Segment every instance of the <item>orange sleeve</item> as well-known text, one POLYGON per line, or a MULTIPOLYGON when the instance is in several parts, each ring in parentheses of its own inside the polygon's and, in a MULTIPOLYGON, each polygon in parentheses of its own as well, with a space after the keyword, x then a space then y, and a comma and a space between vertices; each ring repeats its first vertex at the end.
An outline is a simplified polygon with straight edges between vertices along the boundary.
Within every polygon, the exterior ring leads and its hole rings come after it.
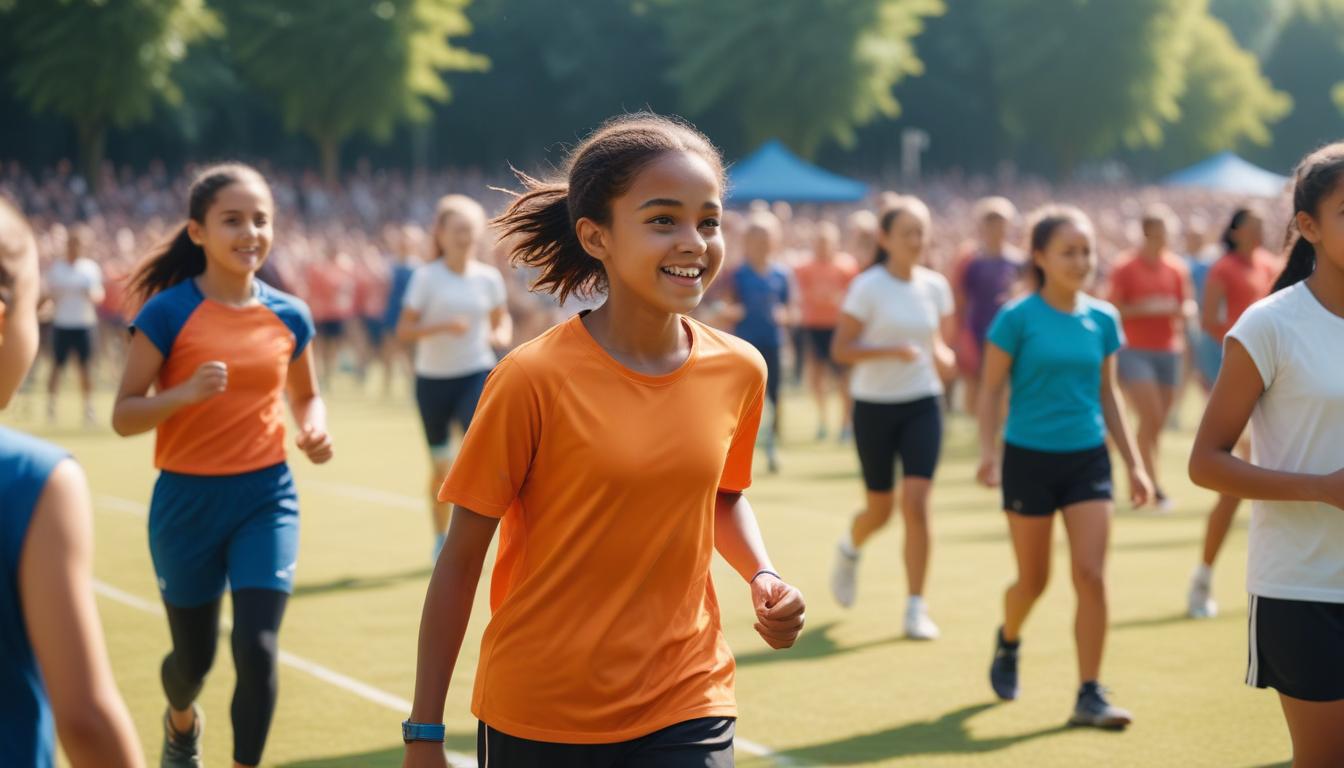
POLYGON ((755 394, 740 417, 729 448, 727 457, 719 484, 720 490, 733 493, 742 492, 750 486, 752 481, 752 468, 756 441, 762 417, 764 398, 764 381, 760 381, 755 394))
POLYGON ((490 517, 502 517, 519 494, 534 459, 541 435, 542 410, 540 396, 526 372, 519 363, 507 358, 499 363, 487 379, 470 427, 463 440, 460 452, 438 494, 439 501, 453 503, 490 517))

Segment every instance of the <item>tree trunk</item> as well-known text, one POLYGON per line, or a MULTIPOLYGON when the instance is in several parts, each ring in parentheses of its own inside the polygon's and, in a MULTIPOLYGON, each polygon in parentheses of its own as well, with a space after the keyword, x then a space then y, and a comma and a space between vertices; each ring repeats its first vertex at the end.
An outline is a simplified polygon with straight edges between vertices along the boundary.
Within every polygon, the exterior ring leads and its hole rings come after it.
POLYGON ((315 138, 320 154, 321 170, 324 181, 331 186, 339 182, 340 140, 333 136, 328 135, 315 138))
POLYGON ((97 192, 101 179, 101 166, 105 157, 106 129, 97 119, 77 124, 77 136, 79 156, 79 166, 83 175, 91 190, 97 192))

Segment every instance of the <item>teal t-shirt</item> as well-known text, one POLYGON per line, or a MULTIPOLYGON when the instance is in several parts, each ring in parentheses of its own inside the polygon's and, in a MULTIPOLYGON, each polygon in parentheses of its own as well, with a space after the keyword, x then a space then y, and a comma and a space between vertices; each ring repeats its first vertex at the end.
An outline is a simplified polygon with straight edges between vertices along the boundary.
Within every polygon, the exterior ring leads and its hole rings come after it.
POLYGON ((1095 448, 1104 445, 1106 430, 1100 397, 1102 362, 1125 344, 1118 314, 1112 304, 1081 294, 1074 313, 1064 313, 1050 306, 1038 293, 1006 305, 994 319, 986 339, 1012 357, 1010 406, 1004 438, 1005 442, 1031 451, 1070 452, 1095 448))

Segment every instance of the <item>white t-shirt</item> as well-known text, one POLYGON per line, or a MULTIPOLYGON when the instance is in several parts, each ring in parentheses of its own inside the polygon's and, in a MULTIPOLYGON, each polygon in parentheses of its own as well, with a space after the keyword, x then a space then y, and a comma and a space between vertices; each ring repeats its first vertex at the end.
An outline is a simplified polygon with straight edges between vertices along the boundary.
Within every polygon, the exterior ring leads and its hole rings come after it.
POLYGON ((920 354, 916 360, 908 362, 895 358, 868 359, 854 365, 850 385, 851 395, 857 400, 879 403, 909 402, 942 394, 944 389, 933 360, 933 341, 942 320, 955 311, 950 284, 940 273, 916 265, 910 281, 901 281, 880 265, 866 270, 852 281, 841 308, 843 313, 860 321, 863 327, 858 340, 863 347, 887 347, 908 344, 918 347, 920 354))
POLYGON ((496 268, 473 260, 468 262, 464 274, 457 274, 438 260, 416 268, 409 281, 403 307, 418 311, 421 324, 436 324, 459 318, 469 323, 469 328, 462 334, 443 333, 420 338, 416 343, 414 366, 416 375, 429 378, 455 378, 491 369, 498 362, 490 343, 490 313, 504 304, 506 297, 503 277, 496 268))
POLYGON ((102 273, 100 268, 91 258, 79 257, 73 264, 63 259, 51 264, 47 276, 47 288, 53 300, 54 306, 53 324, 55 328, 70 329, 81 329, 97 327, 97 318, 94 302, 90 299, 89 292, 102 287, 102 273))
MULTIPOLYGON (((1252 463, 1265 468, 1295 473, 1326 474, 1344 468, 1344 319, 1325 309, 1302 282, 1253 304, 1227 334, 1243 345, 1260 373, 1265 389, 1252 414, 1252 463)), ((1248 592, 1261 597, 1344 604, 1344 510, 1319 502, 1255 501, 1252 505, 1248 560, 1248 592)))

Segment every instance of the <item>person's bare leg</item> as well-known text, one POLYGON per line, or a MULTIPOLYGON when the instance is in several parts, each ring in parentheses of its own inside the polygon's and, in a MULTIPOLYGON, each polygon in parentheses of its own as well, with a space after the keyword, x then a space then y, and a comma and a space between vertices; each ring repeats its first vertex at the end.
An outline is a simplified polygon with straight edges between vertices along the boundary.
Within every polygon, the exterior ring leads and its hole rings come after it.
POLYGON ((1280 700, 1292 741, 1294 768, 1337 768, 1344 765, 1344 719, 1344 699, 1328 702, 1314 702, 1297 699, 1280 694, 1280 700))
POLYGON ((1075 629, 1079 678, 1080 682, 1098 681, 1107 631, 1108 608, 1105 578, 1105 566, 1113 504, 1109 501, 1088 501, 1065 508, 1063 515, 1070 545, 1073 581, 1077 598, 1075 629))
POLYGON ((865 542, 875 533, 887 525, 894 511, 895 499, 895 494, 894 490, 886 492, 866 492, 866 508, 853 518, 851 525, 851 540, 856 552, 861 549, 865 542))
POLYGON ((931 482, 928 478, 908 477, 903 480, 901 492, 901 511, 904 524, 904 559, 909 596, 923 596, 931 557, 931 541, 929 515, 929 501, 931 493, 931 482))
POLYGON ((1028 516, 1006 512, 1017 568, 1017 579, 1004 593, 1004 617, 1002 634, 1005 641, 1012 643, 1019 641, 1022 627, 1036 602, 1046 589, 1050 575, 1051 541, 1053 516, 1028 516))

